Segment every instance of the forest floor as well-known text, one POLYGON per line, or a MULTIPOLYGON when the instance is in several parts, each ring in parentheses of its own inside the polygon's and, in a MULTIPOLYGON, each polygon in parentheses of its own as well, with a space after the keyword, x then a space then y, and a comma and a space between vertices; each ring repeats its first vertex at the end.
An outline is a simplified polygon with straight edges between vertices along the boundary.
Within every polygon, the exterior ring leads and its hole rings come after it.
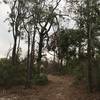
POLYGON ((10 89, 6 90, 2 89, 0 89, 0 100, 100 100, 100 94, 99 92, 89 93, 87 91, 83 83, 82 83, 79 85, 75 85, 74 82, 75 79, 71 76, 67 75, 63 76, 58 76, 48 75, 49 81, 50 81, 48 85, 44 86, 33 86, 32 89, 24 89, 24 87, 20 86, 22 87, 14 87, 10 89))

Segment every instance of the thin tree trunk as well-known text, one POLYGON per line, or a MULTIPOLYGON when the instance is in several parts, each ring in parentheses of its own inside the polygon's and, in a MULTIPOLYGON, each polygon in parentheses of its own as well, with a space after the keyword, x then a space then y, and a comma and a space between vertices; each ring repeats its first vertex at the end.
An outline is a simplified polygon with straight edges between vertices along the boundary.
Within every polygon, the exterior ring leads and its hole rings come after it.
POLYGON ((88 18, 87 22, 88 20, 87 24, 87 28, 88 42, 88 48, 87 52, 88 56, 88 87, 90 92, 92 92, 92 87, 93 89, 92 84, 92 56, 91 49, 92 51, 91 42, 92 36, 91 38, 92 32, 92 28, 91 30, 92 24, 90 20, 90 5, 91 1, 89 0, 87 0, 87 9, 88 13, 87 20, 88 18))
POLYGON ((15 37, 14 40, 14 42, 12 54, 12 64, 15 65, 16 61, 16 53, 17 41, 17 37, 15 37))
POLYGON ((32 78, 32 71, 33 73, 32 69, 34 68, 32 68, 34 64, 34 62, 35 56, 34 58, 35 54, 34 56, 35 52, 35 49, 34 51, 35 47, 35 39, 36 31, 34 26, 34 32, 32 41, 31 52, 30 65, 30 81, 32 78))
POLYGON ((81 49, 82 45, 81 47, 81 41, 79 41, 79 49, 78 54, 79 62, 81 59, 81 49))
MULTIPOLYGON (((12 53, 12 64, 15 65, 16 61, 16 50, 17 42, 17 38, 15 29, 15 25, 13 25, 12 29, 13 31, 13 36, 14 40, 12 53)), ((14 24, 14 22, 12 23, 14 24)))
POLYGON ((19 38, 17 50, 17 56, 19 53, 20 47, 21 37, 19 35, 19 38))
POLYGON ((37 69, 37 73, 40 74, 40 67, 42 55, 43 42, 43 35, 40 35, 39 47, 38 56, 37 62, 38 64, 37 69))
POLYGON ((92 63, 91 52, 91 48, 89 42, 90 44, 90 40, 88 40, 88 85, 90 93, 92 90, 92 63))
POLYGON ((54 49, 54 56, 53 60, 55 63, 56 54, 54 49))
POLYGON ((27 85, 26 83, 27 87, 30 87, 30 36, 28 32, 28 45, 27 58, 27 85))

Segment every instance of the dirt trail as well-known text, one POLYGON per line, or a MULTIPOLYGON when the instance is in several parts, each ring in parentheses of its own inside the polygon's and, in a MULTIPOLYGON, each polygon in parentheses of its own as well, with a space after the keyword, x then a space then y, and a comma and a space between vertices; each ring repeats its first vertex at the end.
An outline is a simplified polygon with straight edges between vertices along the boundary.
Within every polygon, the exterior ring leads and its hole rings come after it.
POLYGON ((73 77, 69 76, 65 75, 67 76, 56 76, 48 75, 48 76, 50 83, 48 85, 44 86, 33 86, 33 88, 31 89, 26 89, 28 90, 21 88, 23 87, 19 87, 13 88, 9 90, 1 90, 0 93, 0 100, 100 100, 100 93, 90 94, 88 94, 86 90, 83 86, 84 85, 80 85, 76 87, 73 85, 74 79, 73 77))

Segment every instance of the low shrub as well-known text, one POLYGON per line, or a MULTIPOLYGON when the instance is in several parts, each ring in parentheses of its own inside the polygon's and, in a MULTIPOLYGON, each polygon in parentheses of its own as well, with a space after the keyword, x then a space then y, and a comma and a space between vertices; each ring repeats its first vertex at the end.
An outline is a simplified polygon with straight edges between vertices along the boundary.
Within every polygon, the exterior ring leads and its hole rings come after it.
POLYGON ((23 64, 19 64, 15 66, 16 65, 13 66, 10 61, 11 60, 4 59, 0 59, 0 85, 3 86, 10 86, 17 85, 21 85, 25 84, 26 74, 26 70, 24 65, 23 64))
POLYGON ((34 75, 33 80, 33 84, 38 85, 46 85, 48 83, 48 79, 46 74, 42 73, 40 74, 38 74, 34 75))
POLYGON ((77 66, 73 69, 73 73, 72 73, 76 78, 78 80, 84 79, 84 71, 82 67, 83 66, 77 66))

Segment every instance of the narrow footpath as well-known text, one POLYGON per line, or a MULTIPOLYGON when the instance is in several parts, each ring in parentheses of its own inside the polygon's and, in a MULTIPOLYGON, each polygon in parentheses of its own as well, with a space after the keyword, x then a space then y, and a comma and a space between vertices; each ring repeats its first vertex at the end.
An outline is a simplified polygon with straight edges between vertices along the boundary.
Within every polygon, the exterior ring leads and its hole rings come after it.
POLYGON ((0 100, 100 100, 100 93, 97 93, 99 92, 89 94, 86 89, 84 85, 85 84, 81 84, 76 86, 74 84, 74 79, 73 77, 68 75, 64 76, 58 76, 48 75, 48 77, 49 81, 50 81, 48 85, 44 86, 33 86, 32 89, 24 89, 24 87, 20 86, 22 87, 14 87, 8 90, 2 90, 1 88, 0 93, 0 100))

